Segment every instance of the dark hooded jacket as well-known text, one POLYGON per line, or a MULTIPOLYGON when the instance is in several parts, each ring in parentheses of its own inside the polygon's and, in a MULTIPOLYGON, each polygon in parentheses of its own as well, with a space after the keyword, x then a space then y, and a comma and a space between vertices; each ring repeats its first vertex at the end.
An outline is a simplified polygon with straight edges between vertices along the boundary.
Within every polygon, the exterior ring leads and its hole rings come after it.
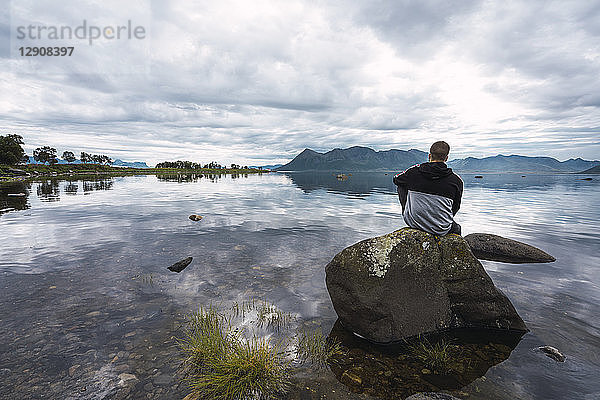
POLYGON ((416 165, 393 177, 394 184, 398 186, 398 193, 403 211, 403 218, 408 226, 441 236, 449 233, 453 220, 453 216, 459 211, 463 189, 463 182, 459 176, 455 174, 442 162, 430 162, 416 165))

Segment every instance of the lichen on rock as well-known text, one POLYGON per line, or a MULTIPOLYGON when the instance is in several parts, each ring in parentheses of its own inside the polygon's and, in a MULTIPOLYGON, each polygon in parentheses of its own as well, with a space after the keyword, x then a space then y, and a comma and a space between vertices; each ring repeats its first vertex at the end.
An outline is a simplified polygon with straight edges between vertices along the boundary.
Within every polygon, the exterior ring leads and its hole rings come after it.
POLYGON ((373 246, 367 248, 365 252, 366 255, 371 258, 372 263, 368 265, 369 274, 380 278, 384 277, 390 265, 390 253, 394 246, 398 244, 402 238, 401 234, 399 235, 392 234, 381 237, 381 240, 374 242, 373 246))

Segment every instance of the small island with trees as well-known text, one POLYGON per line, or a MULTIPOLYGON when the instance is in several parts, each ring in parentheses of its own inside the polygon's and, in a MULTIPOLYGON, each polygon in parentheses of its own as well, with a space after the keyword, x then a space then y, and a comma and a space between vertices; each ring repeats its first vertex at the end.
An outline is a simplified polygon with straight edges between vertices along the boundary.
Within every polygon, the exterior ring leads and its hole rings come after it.
POLYGON ((49 175, 54 176, 61 175, 84 174, 133 175, 139 174, 176 173, 235 174, 262 173, 270 171, 260 167, 254 168, 233 163, 227 166, 214 161, 205 164, 189 161, 166 161, 158 163, 154 168, 138 168, 118 166, 114 166, 112 157, 101 154, 92 154, 80 151, 78 160, 75 152, 68 150, 64 150, 59 160, 56 148, 48 146, 42 146, 35 149, 31 157, 27 155, 22 146, 24 142, 22 136, 14 134, 0 135, 0 181, 9 181, 26 179, 49 175))

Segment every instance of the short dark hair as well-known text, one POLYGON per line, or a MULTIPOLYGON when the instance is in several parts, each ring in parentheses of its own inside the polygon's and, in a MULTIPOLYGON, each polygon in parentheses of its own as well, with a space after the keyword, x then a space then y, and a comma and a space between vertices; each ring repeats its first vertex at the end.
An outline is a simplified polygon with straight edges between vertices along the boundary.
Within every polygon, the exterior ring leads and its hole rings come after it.
POLYGON ((430 153, 432 160, 445 160, 448 155, 450 150, 450 146, 444 141, 438 141, 434 143, 433 143, 430 148, 430 153))

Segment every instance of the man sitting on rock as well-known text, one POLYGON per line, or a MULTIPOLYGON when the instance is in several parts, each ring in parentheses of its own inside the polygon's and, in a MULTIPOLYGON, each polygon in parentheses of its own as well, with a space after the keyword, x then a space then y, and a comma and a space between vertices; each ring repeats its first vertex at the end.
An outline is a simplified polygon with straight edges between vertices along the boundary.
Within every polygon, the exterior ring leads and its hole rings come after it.
POLYGON ((445 141, 438 141, 431 146, 429 154, 429 162, 414 166, 393 177, 394 184, 398 186, 398 193, 403 212, 403 219, 409 227, 421 230, 438 236, 442 236, 450 233, 461 234, 461 226, 454 221, 453 217, 459 211, 463 189, 463 182, 459 176, 452 172, 452 169, 447 167, 445 163, 448 159, 450 147, 445 141))

